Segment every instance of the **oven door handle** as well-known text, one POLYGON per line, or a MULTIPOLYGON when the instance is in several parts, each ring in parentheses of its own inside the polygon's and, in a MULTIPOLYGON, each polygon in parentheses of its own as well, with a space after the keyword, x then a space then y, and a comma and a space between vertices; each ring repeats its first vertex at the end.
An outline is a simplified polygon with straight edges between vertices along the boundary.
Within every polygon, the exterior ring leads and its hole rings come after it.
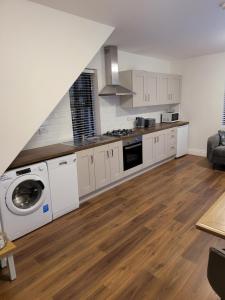
POLYGON ((130 146, 125 146, 124 149, 127 150, 132 149, 137 147, 142 146, 142 143, 140 143, 130 146))

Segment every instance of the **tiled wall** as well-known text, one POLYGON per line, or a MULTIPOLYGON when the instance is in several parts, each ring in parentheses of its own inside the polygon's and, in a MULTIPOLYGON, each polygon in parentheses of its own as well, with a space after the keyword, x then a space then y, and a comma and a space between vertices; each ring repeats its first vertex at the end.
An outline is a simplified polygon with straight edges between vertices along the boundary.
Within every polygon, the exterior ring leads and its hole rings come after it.
POLYGON ((34 135, 24 149, 29 149, 43 146, 58 143, 65 141, 71 140, 73 139, 72 126, 70 107, 70 103, 69 94, 67 93, 63 98, 58 105, 43 124, 40 128, 34 135))
MULTIPOLYGON (((119 97, 100 97, 98 98, 100 110, 100 125, 101 133, 104 133, 109 130, 127 128, 134 128, 134 121, 137 116, 156 118, 156 122, 160 122, 160 116, 162 112, 168 110, 170 106, 158 106, 130 109, 121 108, 119 97)), ((32 138, 25 148, 27 149, 32 148, 39 147, 64 141, 73 140, 69 93, 67 93, 56 108, 45 122, 40 129, 32 138)), ((139 56, 120 51, 119 52, 119 64, 121 70, 138 69, 143 69, 155 72, 176 73, 169 61, 162 61, 157 59, 139 56)), ((98 82, 98 89, 101 90, 105 84, 104 57, 102 50, 97 53, 97 54, 88 67, 97 70, 98 82)))

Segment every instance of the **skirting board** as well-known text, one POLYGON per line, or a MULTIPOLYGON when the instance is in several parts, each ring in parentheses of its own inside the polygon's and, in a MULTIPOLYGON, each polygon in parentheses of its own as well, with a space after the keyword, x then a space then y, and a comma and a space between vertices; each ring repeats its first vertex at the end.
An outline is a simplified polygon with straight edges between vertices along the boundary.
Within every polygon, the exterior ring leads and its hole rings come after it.
POLYGON ((206 150, 200 149, 192 149, 194 148, 188 150, 188 154, 195 155, 195 156, 199 156, 206 157, 206 150))

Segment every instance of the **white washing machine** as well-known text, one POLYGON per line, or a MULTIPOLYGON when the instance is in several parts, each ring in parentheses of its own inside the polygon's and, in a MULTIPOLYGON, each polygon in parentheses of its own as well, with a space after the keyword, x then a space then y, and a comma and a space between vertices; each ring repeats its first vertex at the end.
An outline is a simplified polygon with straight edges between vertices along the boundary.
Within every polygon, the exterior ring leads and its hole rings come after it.
POLYGON ((14 240, 48 223, 52 221, 52 213, 49 184, 48 171, 46 163, 40 163, 6 172, 3 176, 0 177, 0 210, 3 229, 10 240, 14 240))

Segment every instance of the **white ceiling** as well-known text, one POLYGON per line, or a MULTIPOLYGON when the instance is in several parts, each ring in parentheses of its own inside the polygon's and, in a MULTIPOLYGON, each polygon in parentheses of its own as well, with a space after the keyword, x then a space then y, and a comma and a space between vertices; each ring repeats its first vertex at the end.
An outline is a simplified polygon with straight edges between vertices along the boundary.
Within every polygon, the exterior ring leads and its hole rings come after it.
POLYGON ((115 30, 106 44, 111 44, 118 45, 119 49, 139 54, 159 57, 184 58, 225 51, 225 11, 219 7, 221 0, 33 0, 33 1, 83 17, 102 23, 115 26, 115 30))

